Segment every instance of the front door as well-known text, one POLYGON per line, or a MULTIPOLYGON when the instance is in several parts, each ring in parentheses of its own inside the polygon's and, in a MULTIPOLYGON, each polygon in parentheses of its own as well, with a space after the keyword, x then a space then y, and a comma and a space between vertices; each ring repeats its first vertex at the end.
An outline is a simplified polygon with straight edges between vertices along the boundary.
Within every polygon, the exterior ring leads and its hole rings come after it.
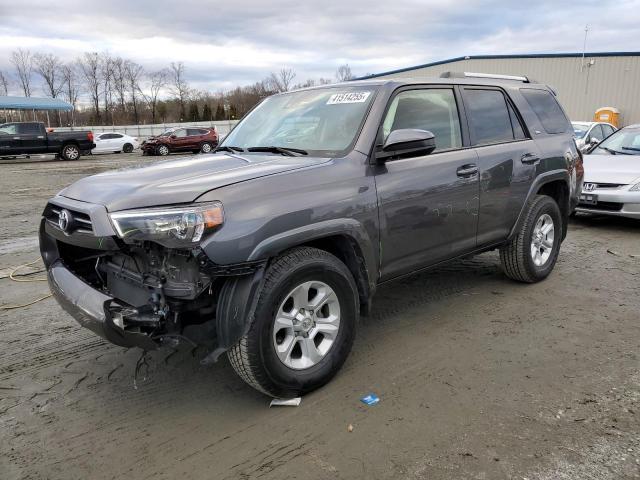
POLYGON ((382 281, 422 268, 473 250, 476 245, 479 179, 477 171, 477 155, 474 149, 464 148, 456 96, 452 87, 438 88, 434 87, 400 91, 391 101, 379 137, 382 144, 392 130, 412 128, 431 131, 435 136, 436 148, 432 154, 391 159, 377 168, 376 184, 379 201, 381 249, 381 277, 382 281))

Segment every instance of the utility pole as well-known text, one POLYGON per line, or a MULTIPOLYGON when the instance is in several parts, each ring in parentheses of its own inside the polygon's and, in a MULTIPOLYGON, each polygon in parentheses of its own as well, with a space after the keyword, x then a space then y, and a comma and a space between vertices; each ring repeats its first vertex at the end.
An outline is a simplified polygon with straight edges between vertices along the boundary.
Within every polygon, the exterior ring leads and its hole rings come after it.
POLYGON ((581 67, 581 72, 584 70, 585 64, 584 64, 586 48, 588 31, 589 31, 589 26, 585 24, 585 32, 583 46, 582 58, 581 67))

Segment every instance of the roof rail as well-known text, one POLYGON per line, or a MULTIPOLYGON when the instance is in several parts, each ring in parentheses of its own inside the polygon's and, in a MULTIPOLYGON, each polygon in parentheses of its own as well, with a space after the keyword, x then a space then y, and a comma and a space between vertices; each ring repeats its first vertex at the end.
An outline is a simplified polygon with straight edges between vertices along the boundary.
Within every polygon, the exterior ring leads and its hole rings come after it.
POLYGON ((519 81, 525 83, 532 83, 531 79, 525 76, 506 75, 498 74, 477 73, 471 72, 454 72, 448 71, 441 74, 439 78, 482 78, 493 79, 508 80, 519 81))

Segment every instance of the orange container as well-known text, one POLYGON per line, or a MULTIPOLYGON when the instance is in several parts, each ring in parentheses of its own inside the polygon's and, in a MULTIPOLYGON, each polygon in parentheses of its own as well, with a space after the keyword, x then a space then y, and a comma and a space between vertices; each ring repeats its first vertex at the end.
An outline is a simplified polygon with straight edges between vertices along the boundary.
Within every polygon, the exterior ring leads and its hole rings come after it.
POLYGON ((618 108, 612 107, 603 107, 598 109, 597 109, 593 117, 593 121, 598 122, 604 122, 609 123, 613 125, 617 128, 620 128, 620 112, 618 108))

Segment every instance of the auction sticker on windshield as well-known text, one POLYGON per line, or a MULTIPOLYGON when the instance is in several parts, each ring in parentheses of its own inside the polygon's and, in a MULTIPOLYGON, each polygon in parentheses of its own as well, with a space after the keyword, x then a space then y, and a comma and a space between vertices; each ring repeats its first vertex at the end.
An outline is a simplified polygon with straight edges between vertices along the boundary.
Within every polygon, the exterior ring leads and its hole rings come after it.
POLYGON ((339 93, 331 95, 326 104, 329 105, 351 103, 364 103, 372 92, 366 91, 360 91, 362 92, 357 92, 339 93))

